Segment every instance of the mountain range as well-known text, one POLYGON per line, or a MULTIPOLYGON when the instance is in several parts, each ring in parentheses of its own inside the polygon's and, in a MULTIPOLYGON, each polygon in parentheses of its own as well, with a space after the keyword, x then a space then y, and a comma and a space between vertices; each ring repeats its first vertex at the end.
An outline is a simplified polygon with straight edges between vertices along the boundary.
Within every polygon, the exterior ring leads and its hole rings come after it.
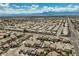
POLYGON ((41 13, 37 13, 25 14, 26 13, 20 14, 6 14, 0 15, 1 16, 79 16, 79 12, 45 12, 41 13))

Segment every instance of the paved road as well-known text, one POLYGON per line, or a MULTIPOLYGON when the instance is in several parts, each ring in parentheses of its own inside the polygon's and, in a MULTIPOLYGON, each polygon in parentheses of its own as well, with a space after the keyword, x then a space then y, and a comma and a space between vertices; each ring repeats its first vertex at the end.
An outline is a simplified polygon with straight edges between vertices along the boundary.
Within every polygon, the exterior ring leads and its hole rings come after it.
POLYGON ((79 56, 79 49, 78 47, 79 43, 78 45, 79 40, 78 39, 78 35, 77 30, 75 30, 73 25, 70 20, 70 18, 68 18, 69 27, 71 35, 71 39, 73 42, 74 48, 77 56, 79 56))
POLYGON ((60 36, 63 29, 63 23, 62 23, 57 32, 57 37, 60 36))

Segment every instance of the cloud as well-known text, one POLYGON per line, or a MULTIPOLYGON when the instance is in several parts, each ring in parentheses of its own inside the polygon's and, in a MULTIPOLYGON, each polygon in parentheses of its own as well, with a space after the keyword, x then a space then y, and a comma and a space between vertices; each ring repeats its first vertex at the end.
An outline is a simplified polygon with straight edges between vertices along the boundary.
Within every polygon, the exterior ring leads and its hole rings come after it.
POLYGON ((69 4, 69 5, 66 6, 70 8, 73 7, 73 4, 69 4))
POLYGON ((16 8, 22 8, 20 6, 16 5, 11 5, 16 8))
POLYGON ((39 5, 31 5, 33 6, 29 6, 31 11, 37 10, 37 7, 38 9, 39 5))
POLYGON ((21 6, 13 4, 12 7, 15 7, 16 9, 21 8, 19 9, 24 8, 22 9, 28 8, 29 10, 30 6, 24 5, 19 5, 21 6))
POLYGON ((39 5, 34 5, 28 6, 24 6, 12 5, 16 7, 17 8, 9 8, 11 7, 4 9, 6 14, 24 14, 22 13, 27 14, 30 13, 28 14, 33 13, 39 13, 41 11, 39 10, 38 9, 39 5))
POLYGON ((64 7, 60 7, 58 6, 52 7, 44 6, 43 8, 43 12, 50 12, 48 11, 55 12, 78 12, 79 10, 79 6, 78 5, 74 5, 70 4, 64 7))
POLYGON ((0 3, 0 6, 5 7, 9 7, 9 3, 0 3))
POLYGON ((43 12, 47 12, 51 11, 51 12, 55 10, 54 7, 52 7, 44 6, 43 8, 43 12))
POLYGON ((32 6, 22 5, 23 6, 15 5, 16 4, 12 5, 17 8, 14 8, 10 7, 10 5, 6 3, 7 4, 3 3, 0 3, 0 13, 3 14, 23 14, 24 12, 24 14, 37 13, 50 12, 50 11, 53 12, 79 12, 79 5, 77 5, 69 4, 63 7, 62 6, 58 7, 60 6, 54 6, 56 7, 51 6, 51 7, 46 5, 46 6, 39 7, 41 6, 34 4, 30 5, 32 6))

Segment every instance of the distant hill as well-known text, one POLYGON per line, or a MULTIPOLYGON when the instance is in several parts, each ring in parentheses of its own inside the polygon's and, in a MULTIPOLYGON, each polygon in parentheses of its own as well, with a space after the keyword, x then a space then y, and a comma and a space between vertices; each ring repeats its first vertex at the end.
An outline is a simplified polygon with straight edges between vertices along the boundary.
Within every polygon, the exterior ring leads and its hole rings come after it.
POLYGON ((79 12, 45 12, 41 13, 37 13, 27 14, 6 14, 0 15, 1 16, 79 16, 79 12))

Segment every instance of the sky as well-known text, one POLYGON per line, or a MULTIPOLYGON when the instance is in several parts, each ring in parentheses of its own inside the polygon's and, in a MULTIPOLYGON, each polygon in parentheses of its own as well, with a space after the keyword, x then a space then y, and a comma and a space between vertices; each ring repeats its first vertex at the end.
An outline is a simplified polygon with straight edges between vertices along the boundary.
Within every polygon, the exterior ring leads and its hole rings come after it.
POLYGON ((9 15, 14 14, 19 15, 24 14, 25 15, 32 14, 36 14, 41 13, 41 14, 46 12, 50 12, 53 13, 53 12, 57 13, 61 12, 60 13, 64 12, 62 13, 70 12, 74 13, 75 11, 75 13, 79 12, 79 3, 0 3, 0 16, 9 15))

